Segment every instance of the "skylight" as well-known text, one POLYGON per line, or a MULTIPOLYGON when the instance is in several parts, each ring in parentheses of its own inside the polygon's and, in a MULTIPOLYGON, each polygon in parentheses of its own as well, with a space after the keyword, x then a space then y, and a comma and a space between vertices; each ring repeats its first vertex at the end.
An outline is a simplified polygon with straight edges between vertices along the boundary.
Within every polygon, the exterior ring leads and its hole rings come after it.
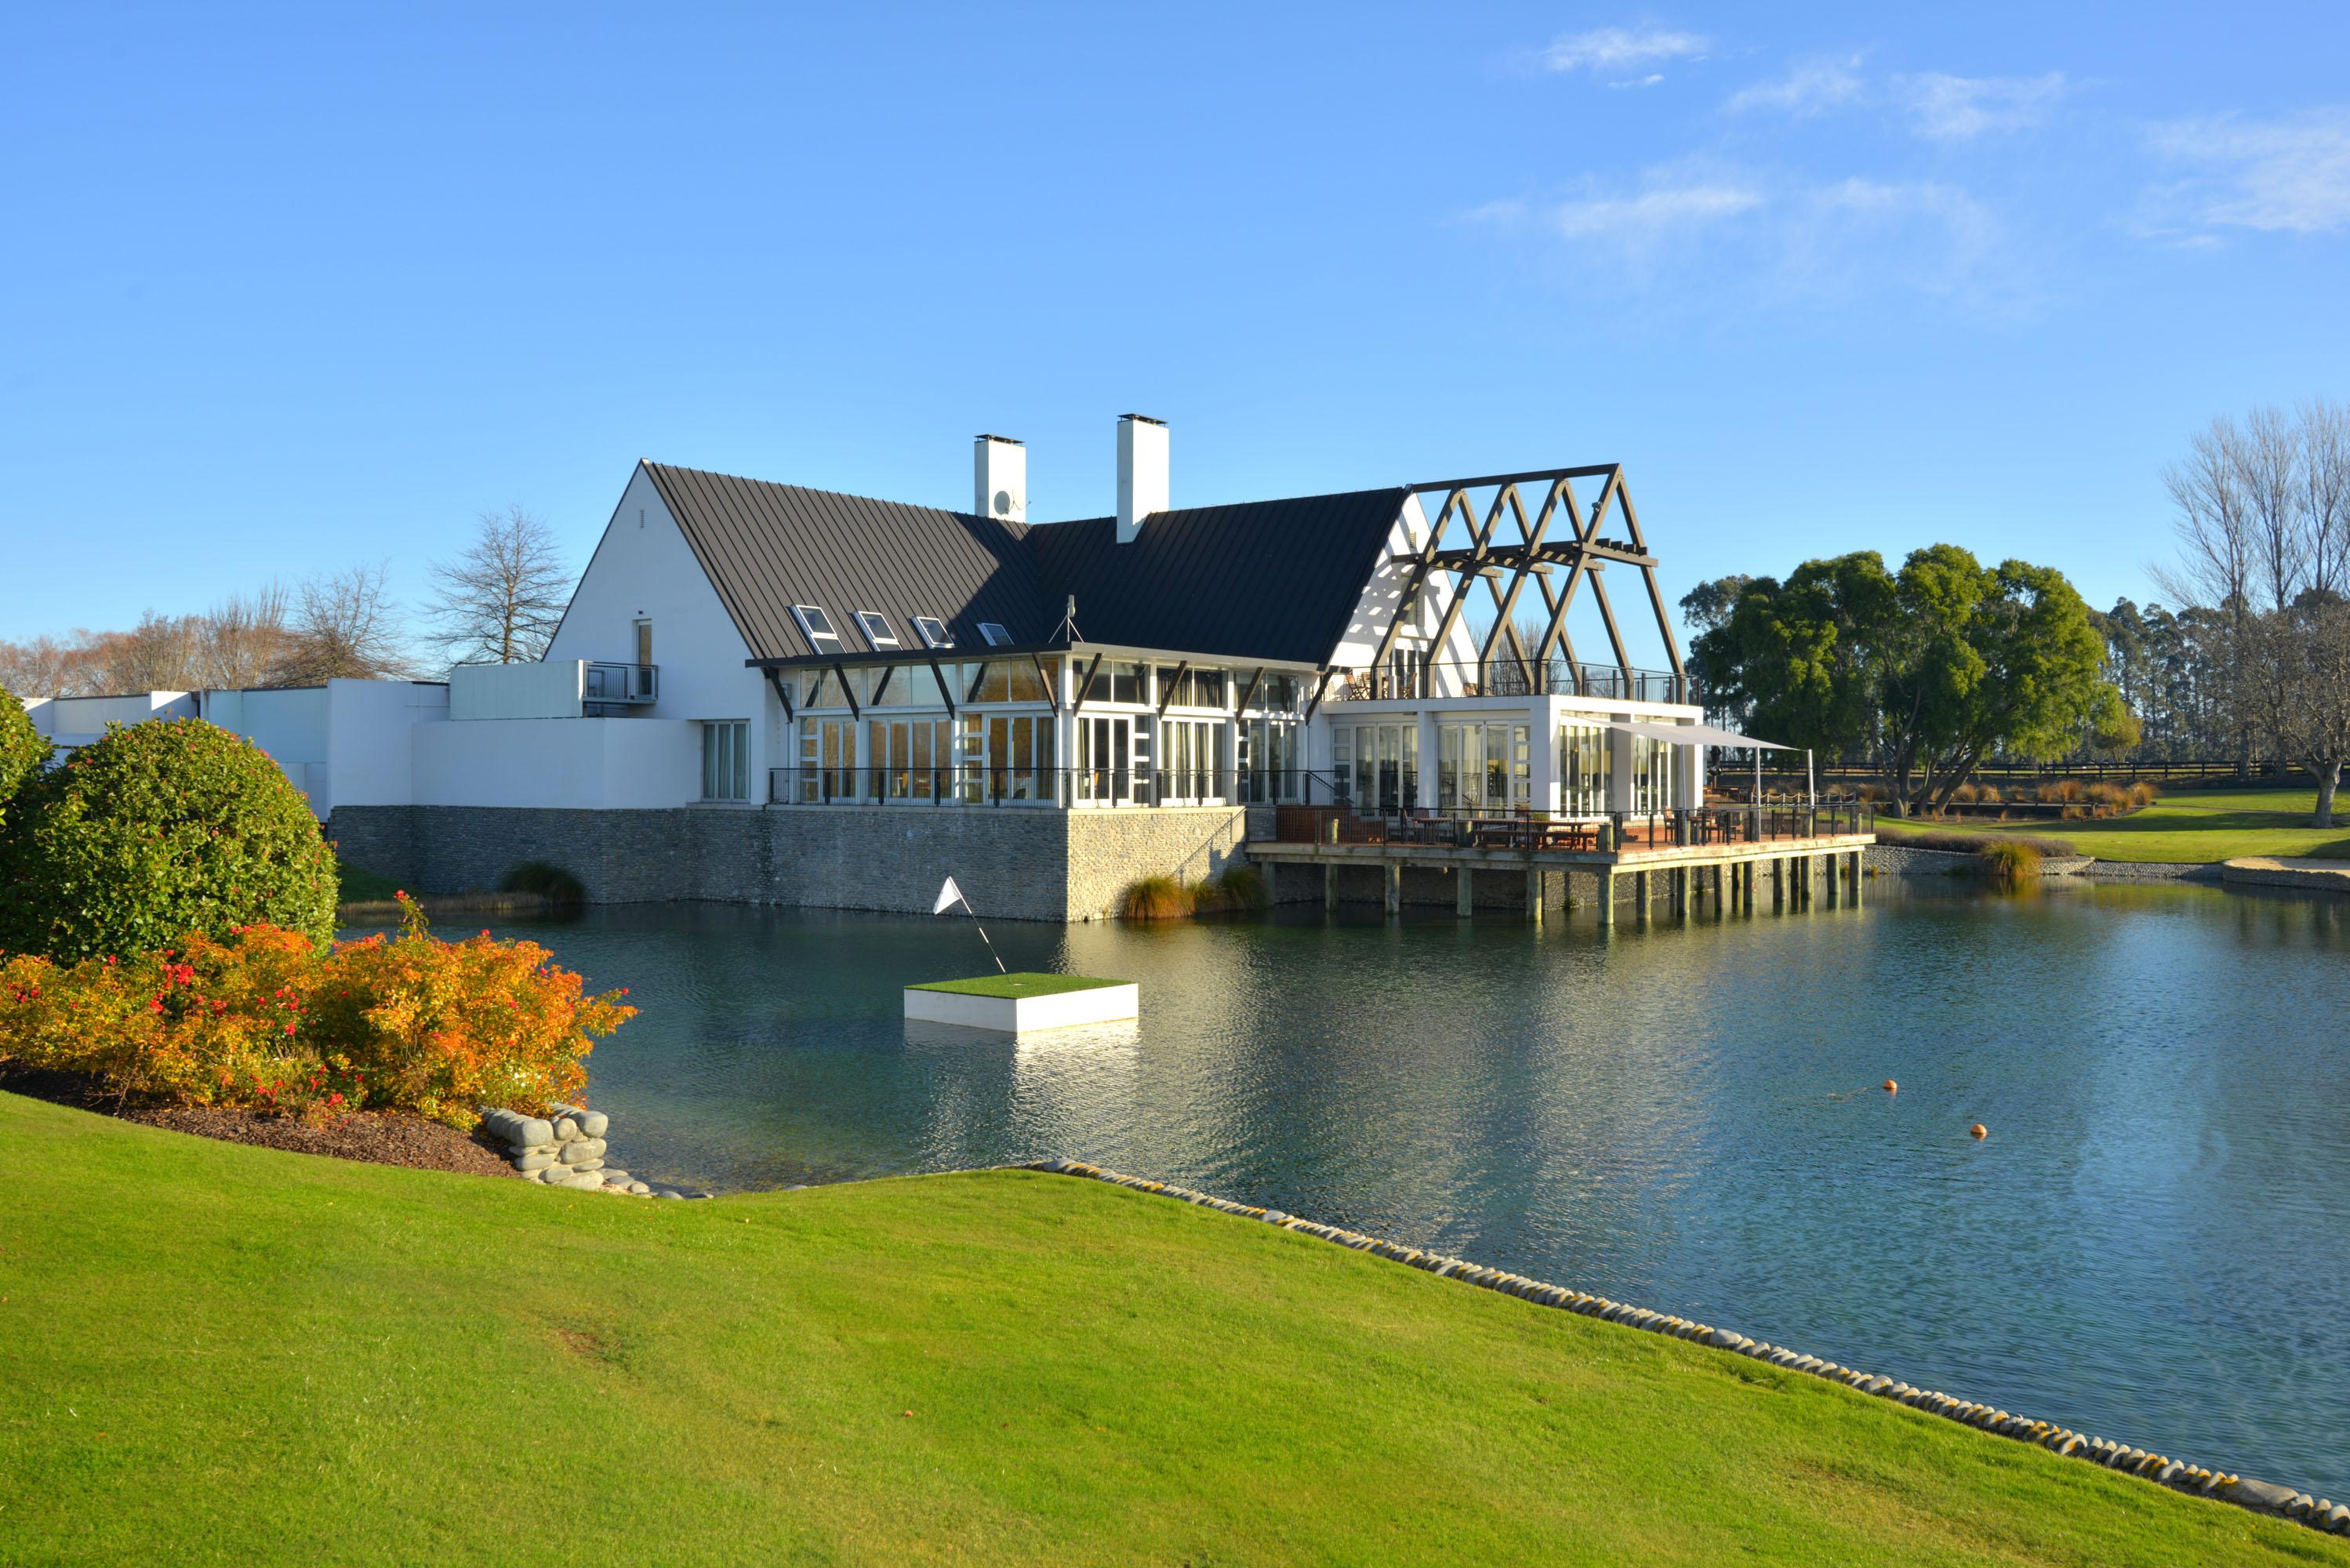
POLYGON ((867 610, 854 611, 855 618, 871 647, 877 649, 899 647, 897 637, 886 616, 880 612, 867 610))
POLYGON ((844 645, 823 607, 807 605, 795 605, 792 611, 814 650, 819 653, 841 653, 844 645))
POLYGON ((1002 624, 990 621, 979 622, 979 629, 985 642, 990 646, 1009 646, 1013 641, 1011 635, 1002 624))
POLYGON ((952 639, 941 620, 933 617, 916 616, 911 618, 912 625, 924 646, 932 649, 945 649, 953 647, 952 639))

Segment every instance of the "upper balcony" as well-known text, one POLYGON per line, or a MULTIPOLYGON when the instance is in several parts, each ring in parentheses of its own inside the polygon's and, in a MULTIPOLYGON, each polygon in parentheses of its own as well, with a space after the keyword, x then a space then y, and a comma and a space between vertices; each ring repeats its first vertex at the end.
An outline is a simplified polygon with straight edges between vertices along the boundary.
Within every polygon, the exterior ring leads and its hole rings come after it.
POLYGON ((583 713, 587 716, 625 716, 629 709, 656 702, 658 689, 658 665, 590 661, 584 665, 582 690, 583 713))
POLYGON ((450 674, 450 717, 452 721, 629 716, 648 712, 658 696, 657 665, 578 660, 529 663, 459 665, 450 674))

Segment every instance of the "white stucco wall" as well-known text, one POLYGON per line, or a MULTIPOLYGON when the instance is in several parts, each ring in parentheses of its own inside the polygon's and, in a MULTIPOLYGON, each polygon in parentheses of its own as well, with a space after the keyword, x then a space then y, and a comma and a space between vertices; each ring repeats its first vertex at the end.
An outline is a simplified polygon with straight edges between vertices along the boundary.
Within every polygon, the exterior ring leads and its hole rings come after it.
POLYGON ((681 806, 700 798, 701 736, 695 722, 634 718, 498 720, 419 725, 412 731, 415 805, 598 809, 681 806))
POLYGON ((215 690, 203 693, 203 715, 211 722, 251 740, 308 796, 312 812, 324 820, 338 805, 404 805, 411 799, 411 731, 420 724, 436 723, 448 718, 448 689, 440 683, 393 680, 333 680, 322 686, 273 690, 215 690))
POLYGON ((198 703, 193 694, 177 691, 148 692, 90 697, 63 697, 26 703, 36 730, 61 747, 78 747, 101 738, 109 723, 130 725, 153 719, 173 719, 197 716, 198 703))
POLYGON ((461 665, 451 670, 448 690, 449 717, 454 722, 470 722, 488 719, 580 717, 585 686, 586 659, 549 659, 535 663, 461 665))
MULTIPOLYGON (((641 618, 652 622, 652 662, 659 668, 657 701, 633 717, 610 722, 750 721, 754 799, 765 798, 765 768, 789 763, 780 705, 760 673, 743 667, 750 651, 642 464, 638 465, 546 655, 548 660, 635 661, 635 622, 641 618)), ((699 737, 695 737, 695 784, 688 798, 699 795, 699 737)))
POLYGON ((414 738, 425 730, 448 728, 449 687, 438 682, 337 680, 328 682, 329 712, 328 797, 321 815, 338 805, 409 805, 413 798, 412 764, 414 738))

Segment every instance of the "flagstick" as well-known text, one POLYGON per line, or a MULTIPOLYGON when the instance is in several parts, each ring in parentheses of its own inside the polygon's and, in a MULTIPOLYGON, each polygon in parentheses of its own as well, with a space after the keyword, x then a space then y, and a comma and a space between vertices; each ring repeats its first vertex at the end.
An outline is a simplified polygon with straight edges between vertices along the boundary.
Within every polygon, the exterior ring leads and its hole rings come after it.
POLYGON ((997 962, 1000 973, 1009 974, 1001 958, 994 954, 991 940, 986 938, 983 927, 977 919, 975 912, 968 903, 967 898, 962 898, 958 888, 958 899, 972 919, 975 927, 987 948, 992 960, 997 962))

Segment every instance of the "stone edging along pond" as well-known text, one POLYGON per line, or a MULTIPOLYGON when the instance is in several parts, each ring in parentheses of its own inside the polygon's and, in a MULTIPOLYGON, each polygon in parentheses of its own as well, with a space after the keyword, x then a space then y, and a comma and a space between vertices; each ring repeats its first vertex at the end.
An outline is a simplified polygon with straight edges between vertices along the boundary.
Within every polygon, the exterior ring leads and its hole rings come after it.
POLYGON ((1176 1199, 1279 1227, 1527 1301, 1708 1345, 1832 1381, 1991 1433, 2034 1443, 2062 1456, 2079 1458, 2192 1495, 2218 1499, 2339 1535, 2350 1535, 2350 1508, 2282 1486, 2176 1461, 2160 1455, 1865 1372, 1757 1341, 1735 1333, 1330 1226, 1316 1224, 1282 1211, 1240 1204, 1176 1186, 1118 1173, 1062 1158, 1005 1168, 1084 1178, 1176 1199))

